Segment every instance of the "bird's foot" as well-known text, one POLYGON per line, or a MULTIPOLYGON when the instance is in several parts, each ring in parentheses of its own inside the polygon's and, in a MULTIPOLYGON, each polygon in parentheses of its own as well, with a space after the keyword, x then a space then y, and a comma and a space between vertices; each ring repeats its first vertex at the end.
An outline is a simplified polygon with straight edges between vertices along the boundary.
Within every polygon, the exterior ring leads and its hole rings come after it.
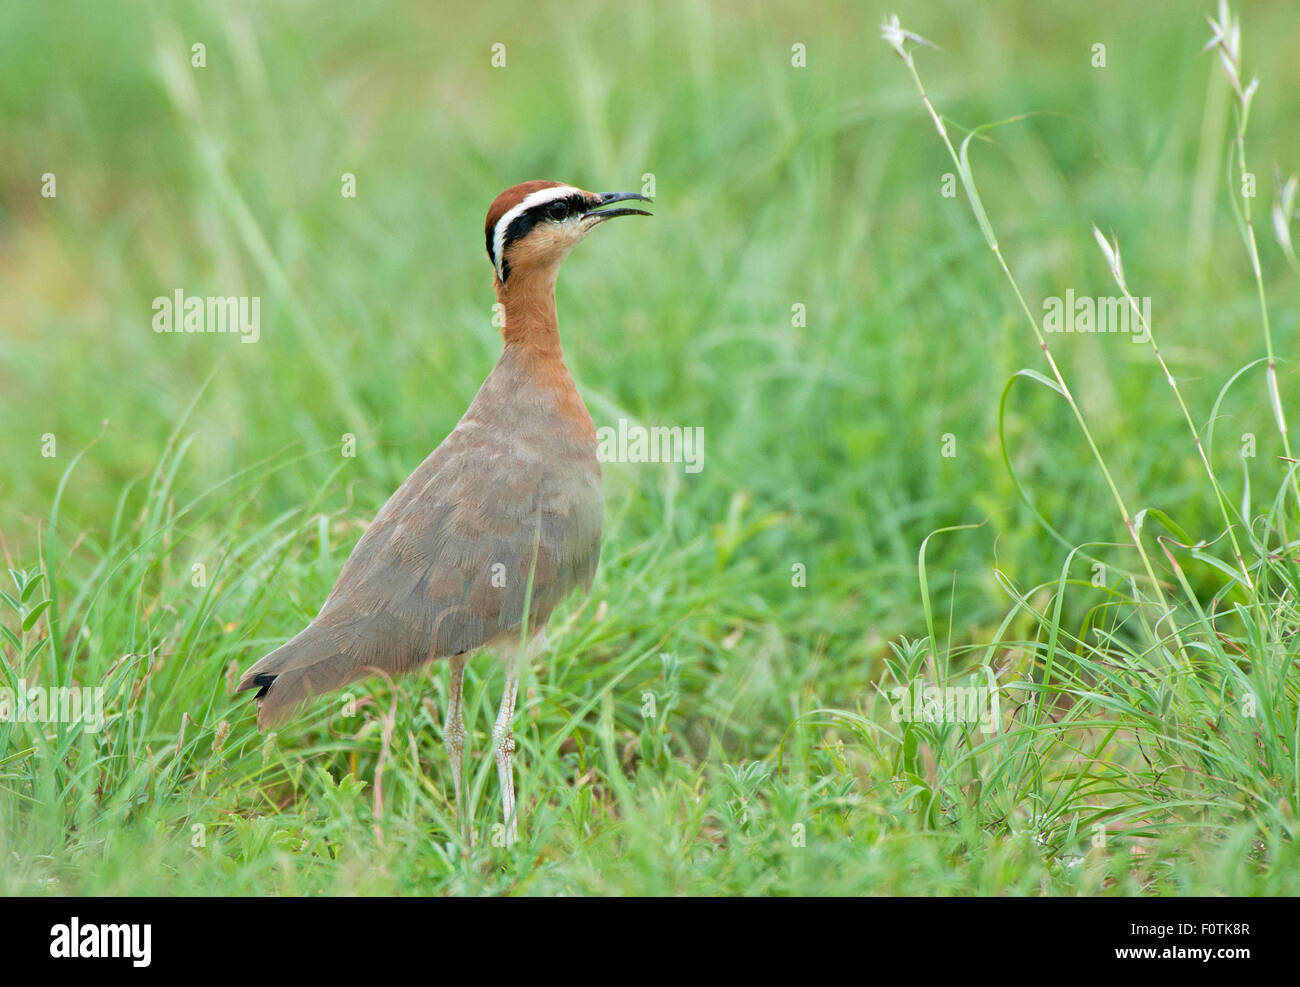
POLYGON ((511 756, 517 747, 511 730, 494 731, 495 760, 497 765, 502 797, 502 804, 504 823, 504 840, 507 847, 513 845, 517 838, 516 806, 511 756))

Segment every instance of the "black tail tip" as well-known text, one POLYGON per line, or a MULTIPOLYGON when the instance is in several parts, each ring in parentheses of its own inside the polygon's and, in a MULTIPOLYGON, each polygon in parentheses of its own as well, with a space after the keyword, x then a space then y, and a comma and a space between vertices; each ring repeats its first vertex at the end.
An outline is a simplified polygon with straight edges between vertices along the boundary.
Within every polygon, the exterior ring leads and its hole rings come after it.
POLYGON ((253 678, 248 688, 252 688, 256 687, 259 691, 255 694, 254 698, 257 702, 263 699, 278 676, 276 673, 262 673, 253 678))

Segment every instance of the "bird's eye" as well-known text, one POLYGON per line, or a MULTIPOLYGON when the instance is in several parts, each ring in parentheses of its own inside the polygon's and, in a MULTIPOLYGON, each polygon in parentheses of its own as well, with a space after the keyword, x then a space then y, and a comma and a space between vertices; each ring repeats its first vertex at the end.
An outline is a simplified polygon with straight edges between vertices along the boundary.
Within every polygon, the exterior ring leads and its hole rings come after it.
POLYGON ((546 213, 549 219, 557 222, 562 221, 567 217, 569 210, 568 204, 562 200, 558 200, 549 204, 546 209, 546 213))

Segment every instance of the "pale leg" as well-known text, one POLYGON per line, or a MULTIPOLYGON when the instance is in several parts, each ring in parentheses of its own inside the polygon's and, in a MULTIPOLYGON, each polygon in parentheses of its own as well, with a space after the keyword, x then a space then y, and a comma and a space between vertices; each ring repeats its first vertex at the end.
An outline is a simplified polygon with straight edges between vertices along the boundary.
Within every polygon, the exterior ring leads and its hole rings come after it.
POLYGON ((462 787, 463 779, 463 752, 466 735, 462 713, 462 698, 463 676, 468 654, 460 654, 450 657, 449 702, 448 713, 443 732, 444 745, 449 757, 455 790, 455 805, 463 836, 467 847, 469 830, 462 787))
POLYGON ((503 811, 506 829, 506 845, 510 847, 515 842, 517 834, 515 814, 515 798, 511 760, 511 755, 515 747, 511 726, 515 706, 519 675, 519 658, 518 647, 506 649, 502 657, 505 673, 505 689, 493 733, 494 751, 502 795, 503 811))

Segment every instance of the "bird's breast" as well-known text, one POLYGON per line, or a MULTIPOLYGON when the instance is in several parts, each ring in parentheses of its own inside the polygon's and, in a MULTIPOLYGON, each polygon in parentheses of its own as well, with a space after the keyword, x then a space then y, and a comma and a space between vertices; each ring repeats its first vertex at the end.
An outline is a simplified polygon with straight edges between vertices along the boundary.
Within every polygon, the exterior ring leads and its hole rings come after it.
POLYGON ((542 628, 552 610, 576 587, 590 588, 597 567, 603 520, 603 490, 593 428, 575 388, 571 397, 534 373, 522 372, 518 363, 503 356, 452 433, 393 494, 355 547, 317 621, 335 649, 364 663, 400 670, 432 657, 470 651, 519 627, 526 610, 531 627, 542 628), (576 420, 575 400, 585 422, 576 420))
POLYGON ((495 492, 511 504, 527 502, 552 520, 551 532, 568 551, 581 551, 585 546, 598 547, 603 516, 603 492, 595 429, 591 418, 561 358, 542 361, 529 354, 518 354, 508 348, 456 429, 472 441, 481 442, 494 482, 495 492))

